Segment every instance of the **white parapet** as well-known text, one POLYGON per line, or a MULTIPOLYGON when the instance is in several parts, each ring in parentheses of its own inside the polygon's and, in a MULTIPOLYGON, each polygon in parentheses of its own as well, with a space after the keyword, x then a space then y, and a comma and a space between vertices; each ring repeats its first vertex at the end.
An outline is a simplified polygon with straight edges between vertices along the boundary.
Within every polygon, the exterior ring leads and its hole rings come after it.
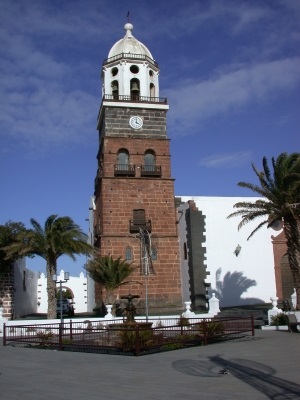
POLYGON ((215 293, 212 293, 212 297, 210 298, 208 302, 209 302, 209 314, 217 315, 220 311, 219 306, 219 299, 215 297, 215 293))

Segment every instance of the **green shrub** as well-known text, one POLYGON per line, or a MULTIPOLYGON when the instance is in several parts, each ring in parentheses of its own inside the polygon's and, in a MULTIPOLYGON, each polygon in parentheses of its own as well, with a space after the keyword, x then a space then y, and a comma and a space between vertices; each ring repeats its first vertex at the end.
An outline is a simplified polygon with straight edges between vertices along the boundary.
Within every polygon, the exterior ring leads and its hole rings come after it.
POLYGON ((186 334, 181 334, 176 336, 175 339, 177 340, 184 341, 188 341, 195 340, 199 338, 199 335, 195 334, 190 334, 184 333, 186 334))
POLYGON ((38 331, 37 334, 37 336, 40 340, 40 344, 41 346, 45 346, 51 343, 51 340, 53 337, 54 336, 52 332, 48 331, 42 332, 44 331, 38 331))
POLYGON ((220 336, 224 335, 225 331, 225 327, 222 321, 207 321, 206 323, 204 322, 198 324, 197 323, 200 334, 204 334, 204 325, 205 323, 205 327, 206 335, 209 337, 220 336))
POLYGON ((284 313, 280 313, 274 316, 271 316, 271 321, 270 325, 275 326, 284 325, 288 325, 288 317, 284 313))
MULTIPOLYGON (((137 335, 136 324, 134 323, 128 323, 123 325, 125 327, 118 332, 118 336, 120 340, 120 346, 121 346, 123 350, 131 350, 136 348, 136 341, 137 335)), ((141 348, 145 347, 150 343, 152 342, 154 337, 152 329, 143 329, 143 328, 138 330, 139 344, 141 348)))
POLYGON ((177 325, 181 327, 188 326, 190 323, 188 318, 181 315, 177 323, 177 325))
POLYGON ((73 340, 69 338, 63 338, 62 340, 62 344, 66 345, 70 345, 73 344, 73 340))
POLYGON ((175 350, 183 348, 183 344, 181 343, 169 343, 171 344, 167 344, 161 347, 162 350, 175 350))

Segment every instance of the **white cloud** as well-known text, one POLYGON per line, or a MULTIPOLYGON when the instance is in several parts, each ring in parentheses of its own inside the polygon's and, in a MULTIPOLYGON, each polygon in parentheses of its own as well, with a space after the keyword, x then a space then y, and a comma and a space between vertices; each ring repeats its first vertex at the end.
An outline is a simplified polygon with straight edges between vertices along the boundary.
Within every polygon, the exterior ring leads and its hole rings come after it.
POLYGON ((200 160, 198 163, 199 166, 203 166, 208 168, 231 167, 236 167, 250 162, 252 156, 251 152, 247 151, 243 151, 245 152, 237 152, 230 154, 217 154, 211 155, 200 160))
MULTIPOLYGON (((53 32, 57 27, 56 23, 50 28, 49 22, 50 16, 45 23, 44 30, 42 26, 37 26, 46 16, 40 13, 46 13, 47 9, 39 10, 39 3, 35 3, 23 14, 19 3, 19 8, 14 3, 5 9, 2 18, 4 22, 0 37, 1 50, 0 75, 0 97, 3 101, 0 110, 0 135, 5 139, 13 139, 15 144, 19 143, 24 144, 33 151, 40 152, 51 148, 67 146, 77 142, 84 143, 88 142, 87 138, 95 136, 96 128, 96 118, 101 98, 99 82, 99 97, 95 96, 88 88, 82 89, 85 76, 90 73, 91 65, 87 62, 66 57, 61 59, 58 50, 53 51, 50 39, 48 43, 43 42, 39 35, 43 36, 47 26, 53 32), (15 18, 10 17, 11 25, 5 26, 7 22, 3 16, 7 15, 7 21, 12 10, 15 11, 15 18)), ((73 33, 80 28, 77 23, 73 33)), ((66 46, 66 56, 70 48, 66 46)), ((76 36, 71 40, 71 46, 76 36)))
POLYGON ((172 105, 170 113, 170 123, 174 132, 179 133, 185 132, 196 126, 201 122, 218 115, 232 111, 236 112, 254 103, 258 104, 280 96, 281 94, 295 89, 300 81, 300 58, 298 57, 245 66, 233 71, 231 69, 209 79, 193 84, 187 84, 184 82, 176 87, 165 91, 172 105))
MULTIPOLYGON (((243 1, 217 0, 205 3, 199 1, 187 2, 183 8, 179 5, 183 2, 180 0, 177 5, 169 4, 173 11, 165 21, 164 26, 159 26, 154 30, 160 33, 164 32, 164 34, 170 37, 177 38, 203 29, 210 28, 212 23, 217 27, 223 27, 225 32, 236 35, 249 27, 253 28, 253 25, 264 20, 268 21, 272 19, 272 9, 261 3, 255 5, 247 1, 243 1)), ((157 9, 152 9, 153 14, 157 13, 157 9)), ((161 23, 159 19, 156 23, 161 23)), ((154 17, 154 25, 156 22, 154 17)))
MULTIPOLYGON (((100 78, 96 95, 91 84, 86 85, 82 83, 85 79, 91 81, 109 48, 122 34, 122 25, 112 24, 109 16, 118 5, 99 0, 89 2, 89 8, 80 1, 64 2, 58 7, 56 2, 32 0, 29 6, 22 1, 16 0, 12 2, 4 2, 1 11, 0 49, 0 98, 4 100, 0 111, 1 135, 10 136, 35 145, 39 149, 54 143, 61 145, 74 141, 85 141, 85 133, 93 136, 101 93, 100 78), (93 64, 91 52, 99 53, 98 64, 93 64)), ((206 79, 195 78, 191 70, 190 81, 180 82, 177 78, 172 80, 172 86, 163 92, 168 96, 171 106, 168 122, 174 133, 188 132, 203 122, 221 114, 249 106, 252 102, 261 103, 295 87, 299 82, 300 58, 290 58, 247 65, 241 59, 233 56, 230 64, 221 67, 206 79)), ((154 7, 145 1, 138 5, 135 18, 145 22, 145 30, 136 34, 138 38, 143 35, 154 41, 154 37, 160 37, 159 47, 166 50, 170 36, 178 37, 194 33, 195 45, 189 48, 185 42, 180 42, 182 52, 178 51, 175 68, 169 68, 163 77, 171 70, 180 75, 189 65, 200 72, 205 54, 197 54, 198 44, 203 38, 202 34, 206 28, 211 36, 215 31, 236 34, 255 26, 256 22, 275 20, 272 9, 258 2, 254 5, 246 1, 216 1, 204 4, 196 0, 181 7, 182 1, 160 4, 154 7), (169 17, 162 23, 162 18, 150 18, 168 7, 169 17), (185 57, 181 70, 177 68, 181 61, 180 56, 185 57), (190 58, 186 56, 185 50, 192 52, 190 58)), ((223 65, 222 54, 214 59, 217 65, 223 65)), ((277 43, 278 33, 271 37, 272 44, 277 43)), ((264 25, 270 39, 270 26, 264 25)))

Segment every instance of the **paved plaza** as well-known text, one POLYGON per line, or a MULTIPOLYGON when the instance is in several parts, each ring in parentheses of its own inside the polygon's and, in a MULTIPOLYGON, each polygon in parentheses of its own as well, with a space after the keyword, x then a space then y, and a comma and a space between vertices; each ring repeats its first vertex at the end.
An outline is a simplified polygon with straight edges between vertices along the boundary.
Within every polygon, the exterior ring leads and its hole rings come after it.
POLYGON ((24 348, 0 345, 0 399, 7 400, 124 400, 149 400, 178 399, 182 400, 199 399, 249 399, 253 400, 268 399, 280 400, 300 399, 300 333, 296 333, 256 330, 255 337, 250 336, 240 339, 203 346, 148 355, 139 357, 65 352, 24 348))

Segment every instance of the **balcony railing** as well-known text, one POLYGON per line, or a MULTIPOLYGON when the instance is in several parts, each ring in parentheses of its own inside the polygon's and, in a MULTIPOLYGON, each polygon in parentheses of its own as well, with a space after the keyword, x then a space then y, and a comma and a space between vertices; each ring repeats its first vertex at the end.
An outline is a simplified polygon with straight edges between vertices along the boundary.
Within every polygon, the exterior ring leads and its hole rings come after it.
POLYGON ((131 220, 129 221, 130 225, 130 232, 133 233, 139 233, 139 232, 141 228, 144 232, 145 231, 151 232, 152 228, 151 224, 151 220, 131 220))
POLYGON ((128 59, 133 60, 146 61, 158 68, 158 64, 152 59, 146 55, 142 54, 126 53, 121 53, 117 55, 106 59, 104 60, 103 65, 104 66, 109 63, 117 61, 121 59, 128 59))
POLYGON ((126 102, 137 102, 137 103, 141 102, 156 103, 167 104, 167 98, 159 97, 153 97, 134 95, 127 95, 109 94, 105 94, 103 97, 103 101, 126 102))
POLYGON ((135 165, 121 164, 115 164, 114 169, 114 175, 117 176, 135 176, 135 165))
POLYGON ((161 177, 161 166, 155 165, 141 165, 141 176, 146 177, 144 176, 148 176, 161 177))

